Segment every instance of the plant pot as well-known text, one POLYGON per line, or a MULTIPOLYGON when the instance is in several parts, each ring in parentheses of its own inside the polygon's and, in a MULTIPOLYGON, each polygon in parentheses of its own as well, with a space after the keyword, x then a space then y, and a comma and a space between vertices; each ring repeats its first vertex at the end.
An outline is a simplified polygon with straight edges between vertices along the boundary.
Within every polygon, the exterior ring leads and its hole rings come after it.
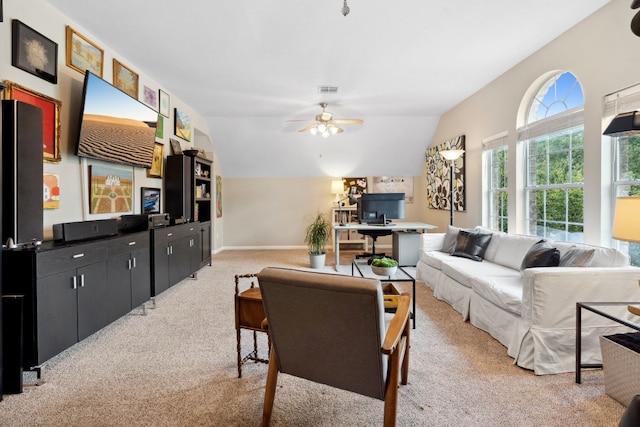
POLYGON ((309 253, 310 260, 310 264, 311 268, 318 269, 325 267, 326 253, 317 254, 309 253))

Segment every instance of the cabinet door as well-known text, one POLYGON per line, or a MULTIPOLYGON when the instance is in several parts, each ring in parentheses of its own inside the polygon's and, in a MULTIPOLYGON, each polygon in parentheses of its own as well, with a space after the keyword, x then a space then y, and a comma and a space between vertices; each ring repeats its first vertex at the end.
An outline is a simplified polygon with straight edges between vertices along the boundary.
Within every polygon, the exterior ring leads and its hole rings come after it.
POLYGON ((35 349, 34 360, 27 360, 29 367, 38 365, 49 359, 73 345, 78 341, 77 312, 77 285, 76 270, 73 269, 39 279, 36 284, 37 305, 36 312, 37 320, 35 330, 37 337, 37 348, 35 349))
POLYGON ((190 236, 190 249, 189 247, 190 255, 190 275, 195 274, 200 268, 200 264, 202 259, 201 238, 199 230, 197 232, 190 236))
POLYGON ((82 340, 105 326, 109 323, 108 318, 108 312, 106 303, 108 299, 107 274, 107 262, 104 261, 83 267, 77 269, 78 284, 78 339, 82 340))
POLYGON ((130 271, 131 259, 129 253, 123 253, 116 256, 111 256, 108 260, 108 286, 107 313, 109 323, 128 313, 131 309, 131 269, 130 271))
POLYGON ((150 252, 148 248, 145 248, 132 252, 131 257, 131 263, 132 267, 131 272, 131 309, 135 308, 149 300, 151 295, 150 275, 150 252))
POLYGON ((211 223, 206 223, 201 225, 200 248, 201 253, 200 258, 200 268, 208 264, 211 265, 211 223))
POLYGON ((191 235, 174 240, 170 242, 169 273, 170 285, 172 286, 192 274, 191 267, 191 235))

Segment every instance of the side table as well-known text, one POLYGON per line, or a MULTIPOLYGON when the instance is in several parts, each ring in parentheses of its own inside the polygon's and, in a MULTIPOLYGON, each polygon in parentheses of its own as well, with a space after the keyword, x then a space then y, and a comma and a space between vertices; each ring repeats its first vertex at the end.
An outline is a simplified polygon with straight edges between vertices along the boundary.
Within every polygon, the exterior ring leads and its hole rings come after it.
POLYGON ((576 302, 576 344, 575 348, 576 356, 576 366, 575 370, 576 374, 576 383, 581 383, 581 369, 586 368, 602 368, 603 364, 584 364, 581 362, 582 326, 582 309, 586 310, 638 331, 640 331, 640 325, 633 323, 610 314, 598 308, 600 306, 617 306, 633 304, 638 304, 638 302, 576 302))
MULTIPOLYGON (((242 378, 242 364, 249 360, 253 360, 254 362, 269 363, 268 358, 260 358, 258 353, 257 332, 268 332, 262 326, 262 322, 266 317, 262 302, 260 288, 256 285, 257 281, 257 274, 244 274, 235 276, 235 323, 237 339, 237 352, 238 378, 242 378), (253 331, 253 350, 243 357, 241 354, 241 329, 247 329, 253 331), (250 279, 250 287, 240 292, 240 284, 245 279, 250 279)), ((271 344, 267 333, 269 353, 271 344)))

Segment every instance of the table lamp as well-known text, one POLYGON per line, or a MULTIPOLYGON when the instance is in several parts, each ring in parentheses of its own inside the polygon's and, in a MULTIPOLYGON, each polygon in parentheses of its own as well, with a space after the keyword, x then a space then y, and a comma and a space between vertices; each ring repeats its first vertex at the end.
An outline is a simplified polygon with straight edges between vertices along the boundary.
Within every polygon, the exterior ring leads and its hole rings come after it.
POLYGON ((450 170, 450 225, 454 226, 454 212, 455 196, 454 192, 455 166, 456 160, 466 151, 461 149, 452 149, 448 150, 443 150, 439 151, 440 155, 446 160, 451 161, 450 170))
POLYGON ((337 203, 340 199, 340 195, 344 193, 344 185, 342 180, 333 180, 331 183, 331 193, 335 194, 335 200, 337 203))
MULTIPOLYGON (((640 243, 640 223, 638 220, 638 215, 640 212, 640 197, 620 197, 616 199, 616 203, 615 210, 612 235, 615 239, 624 241, 640 243)), ((628 305, 628 311, 636 315, 640 315, 640 306, 632 305, 628 305)))

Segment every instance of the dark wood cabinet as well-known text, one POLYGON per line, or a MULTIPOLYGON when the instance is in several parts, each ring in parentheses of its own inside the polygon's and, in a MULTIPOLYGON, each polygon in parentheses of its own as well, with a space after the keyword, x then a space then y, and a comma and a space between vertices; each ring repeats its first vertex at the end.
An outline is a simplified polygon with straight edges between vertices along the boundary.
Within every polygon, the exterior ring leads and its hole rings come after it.
POLYGON ((189 156, 181 154, 167 156, 167 161, 165 181, 165 210, 174 218, 184 218, 190 222, 211 222, 212 199, 216 196, 212 178, 212 162, 199 156, 189 156))
POLYGON ((185 278, 194 275, 200 267, 202 255, 201 242, 201 227, 199 223, 186 223, 173 226, 151 230, 153 252, 152 263, 152 283, 151 290, 152 296, 156 296, 185 278))
POLYGON ((149 232, 143 232, 83 243, 60 245, 47 241, 38 249, 30 248, 2 251, 3 263, 12 267, 3 270, 3 292, 24 296, 23 325, 23 368, 30 369, 37 366, 104 327, 150 298, 149 232))
POLYGON ((203 267, 207 265, 211 265, 212 241, 212 223, 209 221, 205 222, 200 222, 200 263, 199 268, 203 267))
POLYGON ((149 231, 134 233, 122 238, 110 241, 108 248, 108 275, 109 279, 108 294, 109 320, 113 321, 149 300, 151 295, 150 243, 149 231))

